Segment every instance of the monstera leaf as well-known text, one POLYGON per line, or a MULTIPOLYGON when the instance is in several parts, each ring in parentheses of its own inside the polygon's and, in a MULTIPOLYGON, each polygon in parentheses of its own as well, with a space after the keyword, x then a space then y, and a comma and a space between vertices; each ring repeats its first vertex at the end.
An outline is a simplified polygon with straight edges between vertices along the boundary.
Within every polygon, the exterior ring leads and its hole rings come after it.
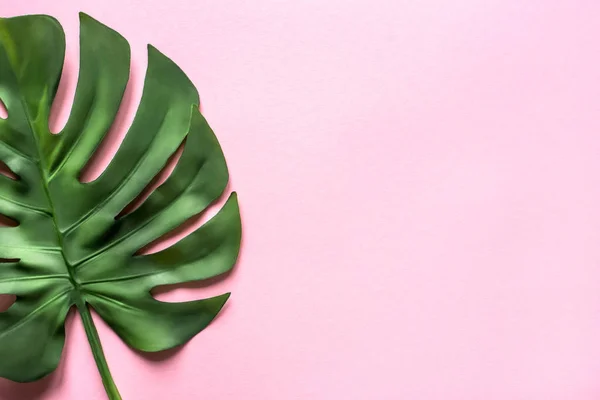
POLYGON ((138 251, 202 211, 223 193, 228 180, 227 166, 217 140, 198 109, 199 99, 194 85, 172 61, 151 46, 148 50, 148 65, 142 99, 133 122, 121 146, 104 172, 94 182, 82 183, 78 177, 115 119, 129 76, 130 51, 126 39, 83 13, 80 17, 80 70, 72 111, 64 129, 56 135, 49 132, 49 115, 62 71, 65 48, 64 32, 57 20, 43 15, 0 19, 0 98, 5 105, 9 116, 0 120, 0 158, 15 176, 0 176, 0 212, 16 222, 17 226, 0 227, 0 293, 16 295, 16 302, 0 316, 0 376, 16 381, 32 381, 51 373, 58 365, 65 339, 64 320, 70 308, 75 306, 81 317, 109 398, 121 399, 113 383, 91 315, 90 306, 132 348, 146 352, 160 351, 183 344, 208 325, 224 305, 229 294, 208 299, 179 303, 166 303, 154 299, 150 292, 155 286, 205 279, 230 271, 236 260, 240 246, 241 228, 236 194, 232 194, 217 215, 190 235, 165 250, 145 256, 138 251), (182 154, 172 174, 134 211, 122 212, 147 187, 185 140, 182 154))

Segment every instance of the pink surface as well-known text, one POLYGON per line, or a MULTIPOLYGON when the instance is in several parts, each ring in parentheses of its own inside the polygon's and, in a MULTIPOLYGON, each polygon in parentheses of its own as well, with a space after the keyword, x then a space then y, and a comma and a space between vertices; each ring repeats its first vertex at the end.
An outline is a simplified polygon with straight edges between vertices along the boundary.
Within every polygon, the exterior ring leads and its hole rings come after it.
MULTIPOLYGON (((600 31, 598 1, 445 0, 413 1, 387 0, 253 0, 182 0, 26 1, 0 0, 2 16, 44 12, 58 17, 68 33, 69 57, 63 108, 55 123, 65 120, 76 80, 78 11, 83 10, 121 32, 131 42, 135 61, 129 106, 121 118, 116 137, 126 129, 140 93, 145 65, 145 42, 151 42, 180 64, 200 89, 203 110, 223 145, 231 169, 232 189, 239 191, 245 232, 242 256, 234 275, 212 287, 191 286, 162 294, 163 298, 184 299, 232 290, 230 303, 218 320, 179 352, 148 359, 129 350, 108 328, 99 327, 111 368, 124 399, 342 400, 590 400, 600 398, 600 31)), ((0 399, 105 399, 80 320, 71 316, 68 325, 68 344, 60 370, 40 383, 23 386, 0 380, 0 399)))

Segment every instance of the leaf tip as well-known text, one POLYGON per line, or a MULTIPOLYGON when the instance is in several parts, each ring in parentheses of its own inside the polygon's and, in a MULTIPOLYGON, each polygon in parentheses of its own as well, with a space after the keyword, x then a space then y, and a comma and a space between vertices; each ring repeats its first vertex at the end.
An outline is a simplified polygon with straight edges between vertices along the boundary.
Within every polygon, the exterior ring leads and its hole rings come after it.
POLYGON ((162 55, 162 54, 155 46, 151 44, 147 44, 147 49, 148 53, 154 54, 158 54, 162 55))
POLYGON ((227 199, 226 204, 231 204, 231 208, 232 207, 236 209, 238 214, 239 214, 239 209, 238 194, 236 191, 232 191, 230 194, 229 198, 227 199))
POLYGON ((214 297, 214 299, 217 303, 217 314, 220 313, 224 306, 231 296, 231 292, 228 292, 221 295, 214 297))
POLYGON ((96 21, 95 19, 88 14, 84 12, 80 11, 78 14, 80 22, 92 20, 90 21, 96 21))

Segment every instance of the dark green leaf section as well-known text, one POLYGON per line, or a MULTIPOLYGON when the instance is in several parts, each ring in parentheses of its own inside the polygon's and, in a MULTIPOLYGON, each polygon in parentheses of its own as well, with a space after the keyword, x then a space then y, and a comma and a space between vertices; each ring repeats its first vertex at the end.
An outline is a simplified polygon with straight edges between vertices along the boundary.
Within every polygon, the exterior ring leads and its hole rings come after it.
POLYGON ((148 67, 142 99, 132 125, 114 158, 99 178, 89 183, 78 181, 81 171, 114 122, 129 78, 130 52, 128 42, 116 32, 82 13, 80 41, 80 71, 73 107, 65 128, 56 136, 49 132, 48 119, 62 70, 65 48, 64 32, 58 22, 49 16, 29 16, 0 19, 0 98, 8 109, 8 118, 0 121, 0 157, 18 177, 17 181, 0 175, 0 212, 19 222, 18 226, 0 228, 0 257, 9 261, 0 264, 0 293, 16 294, 18 301, 7 311, 0 314, 0 376, 17 381, 35 380, 53 371, 59 362, 64 342, 64 320, 69 309, 76 305, 81 314, 110 398, 120 398, 110 377, 88 309, 90 304, 128 345, 142 351, 159 351, 183 344, 207 326, 221 309, 230 294, 202 300, 180 303, 164 303, 153 298, 149 292, 156 286, 206 279, 228 272, 235 263, 240 247, 241 227, 237 196, 232 194, 222 209, 203 226, 171 247, 151 255, 136 255, 139 249, 174 229, 191 217, 202 212, 224 192, 228 181, 227 165, 217 140, 198 108, 198 94, 190 80, 173 62, 153 47, 148 48, 148 67), (121 211, 138 196, 163 168, 183 142, 184 150, 172 174, 133 212, 120 216, 121 211))

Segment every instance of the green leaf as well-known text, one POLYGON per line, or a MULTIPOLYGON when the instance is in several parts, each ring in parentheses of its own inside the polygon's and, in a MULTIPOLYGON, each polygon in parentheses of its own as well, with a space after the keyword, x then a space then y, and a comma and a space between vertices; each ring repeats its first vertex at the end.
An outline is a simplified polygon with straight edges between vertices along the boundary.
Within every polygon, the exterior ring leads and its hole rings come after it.
POLYGON ((236 195, 232 194, 219 212, 203 226, 171 247, 150 255, 138 255, 139 250, 203 211, 224 193, 228 180, 227 166, 217 139, 198 109, 199 99, 195 87, 177 65, 153 47, 148 47, 148 66, 142 98, 134 120, 121 146, 104 172, 93 182, 81 183, 78 176, 114 121, 129 77, 130 53, 128 42, 117 33, 86 15, 80 14, 80 72, 72 111, 64 129, 57 135, 50 133, 48 121, 62 71, 65 51, 64 31, 53 17, 39 15, 0 19, 0 97, 8 112, 8 119, 0 119, 0 158, 19 179, 0 176, 0 212, 18 222, 18 226, 0 228, 0 255, 6 262, 0 263, 0 293, 16 295, 17 301, 5 312, 0 314, 0 376, 22 382, 36 380, 52 372, 58 366, 65 339, 64 319, 73 305, 80 313, 109 398, 120 399, 109 372, 89 309, 90 305, 128 345, 140 351, 155 352, 183 344, 207 326, 222 308, 229 294, 202 300, 179 303, 164 303, 153 298, 150 291, 156 286, 206 279, 225 273, 233 267, 239 251, 241 235, 240 215, 236 195), (136 210, 124 215, 119 215, 150 183, 185 140, 184 150, 172 174, 136 210))

